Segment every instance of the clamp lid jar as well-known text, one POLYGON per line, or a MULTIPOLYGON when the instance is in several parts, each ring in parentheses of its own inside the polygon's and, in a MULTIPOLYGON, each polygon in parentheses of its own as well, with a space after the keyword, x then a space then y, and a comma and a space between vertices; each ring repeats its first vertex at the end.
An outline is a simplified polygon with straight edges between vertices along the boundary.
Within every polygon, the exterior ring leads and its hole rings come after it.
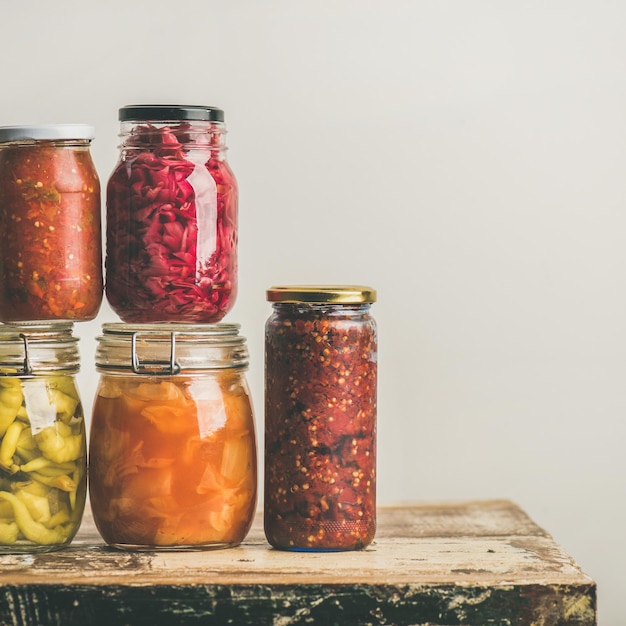
POLYGON ((85 425, 82 407, 74 376, 79 369, 78 340, 72 334, 72 324, 0 325, 0 553, 52 551, 69 544, 80 526, 86 498, 86 467, 87 463, 85 425))
POLYGON ((90 439, 90 499, 96 525, 105 541, 113 547, 132 550, 173 549, 208 549, 235 546, 243 540, 251 525, 256 503, 256 444, 252 405, 245 375, 248 363, 248 351, 237 324, 196 325, 174 324, 105 324, 98 340, 96 359, 100 380, 94 405, 90 439))

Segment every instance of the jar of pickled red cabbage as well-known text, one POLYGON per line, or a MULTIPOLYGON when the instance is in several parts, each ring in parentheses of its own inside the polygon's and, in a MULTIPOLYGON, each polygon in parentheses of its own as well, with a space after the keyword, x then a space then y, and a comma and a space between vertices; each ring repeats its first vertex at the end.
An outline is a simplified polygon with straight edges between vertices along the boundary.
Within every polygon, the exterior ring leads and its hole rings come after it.
POLYGON ((104 324, 96 355, 97 367, 101 375, 94 404, 90 435, 90 501, 96 526, 107 544, 122 549, 207 549, 235 546, 243 540, 251 526, 256 504, 256 449, 253 411, 245 375, 248 363, 247 348, 236 324, 197 325, 156 324, 133 325, 112 323, 104 324))
POLYGON ((86 469, 87 459, 84 415, 75 379, 79 366, 77 339, 72 337, 72 324, 58 323, 52 325, 0 325, 0 553, 24 553, 53 551, 69 544, 80 526, 86 499, 86 469))
POLYGON ((237 289, 237 226, 238 192, 235 177, 226 159, 224 114, 221 109, 205 106, 125 106, 118 112, 121 123, 121 156, 107 184, 106 295, 112 308, 125 323, 157 322, 216 323, 233 307, 237 289))
POLYGON ((103 296, 100 184, 90 153, 90 143, 94 136, 94 129, 88 125, 57 125, 0 127, 0 230, 3 239, 0 248, 0 322, 57 321, 84 321, 96 318, 103 296))
POLYGON ((295 286, 270 288, 267 293, 274 310, 266 325, 265 366, 265 495, 264 516, 266 537, 274 547, 289 550, 316 551, 361 549, 372 542, 376 529, 376 437, 377 343, 376 324, 369 313, 376 292, 367 286, 295 286))

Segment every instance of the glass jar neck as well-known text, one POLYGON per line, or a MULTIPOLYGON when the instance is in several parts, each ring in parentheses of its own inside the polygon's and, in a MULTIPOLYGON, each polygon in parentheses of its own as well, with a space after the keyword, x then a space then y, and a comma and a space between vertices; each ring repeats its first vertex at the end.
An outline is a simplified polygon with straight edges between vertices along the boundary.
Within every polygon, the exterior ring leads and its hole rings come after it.
POLYGON ((322 303, 300 302, 275 302, 271 304, 276 314, 289 316, 298 315, 335 316, 364 316, 369 314, 371 307, 371 303, 322 303))
POLYGON ((128 373, 151 376, 160 375, 170 375, 217 370, 245 370, 248 365, 248 353, 244 337, 239 334, 239 324, 182 324, 170 323, 136 324, 111 323, 103 325, 103 334, 97 338, 96 365, 99 372, 128 373))
POLYGON ((22 325, 14 324, 0 325, 0 376, 32 376, 43 375, 53 372, 76 373, 80 366, 78 347, 78 339, 72 335, 73 324, 69 323, 59 323, 57 324, 26 324, 22 325))
POLYGON ((226 129, 224 123, 211 121, 153 121, 149 120, 141 121, 134 120, 132 121, 122 121, 120 127, 121 149, 125 151, 142 151, 149 150, 172 155, 194 149, 215 151, 223 155, 227 148, 225 141, 226 129))

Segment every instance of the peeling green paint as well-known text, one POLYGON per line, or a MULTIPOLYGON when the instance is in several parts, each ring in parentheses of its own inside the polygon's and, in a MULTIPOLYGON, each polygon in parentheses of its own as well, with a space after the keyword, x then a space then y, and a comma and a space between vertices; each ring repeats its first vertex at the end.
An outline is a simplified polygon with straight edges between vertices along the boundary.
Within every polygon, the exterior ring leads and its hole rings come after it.
POLYGON ((47 624, 110 626, 153 626, 157 624, 196 625, 304 626, 309 624, 367 626, 595 626, 595 586, 584 588, 566 586, 512 586, 505 589, 446 586, 314 585, 280 586, 247 585, 225 586, 218 585, 98 586, 73 586, 39 585, 34 587, 3 587, 0 591, 0 623, 19 626, 47 624))

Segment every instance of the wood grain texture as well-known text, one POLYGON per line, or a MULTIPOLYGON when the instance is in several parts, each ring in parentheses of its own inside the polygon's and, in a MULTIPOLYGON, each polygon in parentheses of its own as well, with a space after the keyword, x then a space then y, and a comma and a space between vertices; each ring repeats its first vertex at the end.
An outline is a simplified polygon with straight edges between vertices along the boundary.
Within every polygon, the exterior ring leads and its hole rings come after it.
POLYGON ((225 550, 198 552, 121 552, 104 546, 88 515, 74 544, 63 551, 46 554, 0 556, 0 625, 73 624, 246 624, 282 626, 306 624, 350 624, 436 626, 470 625, 533 626, 591 626, 596 624, 596 585, 543 529, 539 527, 519 508, 509 501, 475 502, 407 505, 379 509, 379 528, 375 542, 364 551, 333 553, 294 553, 272 550, 263 537, 260 516, 242 547, 225 550))

